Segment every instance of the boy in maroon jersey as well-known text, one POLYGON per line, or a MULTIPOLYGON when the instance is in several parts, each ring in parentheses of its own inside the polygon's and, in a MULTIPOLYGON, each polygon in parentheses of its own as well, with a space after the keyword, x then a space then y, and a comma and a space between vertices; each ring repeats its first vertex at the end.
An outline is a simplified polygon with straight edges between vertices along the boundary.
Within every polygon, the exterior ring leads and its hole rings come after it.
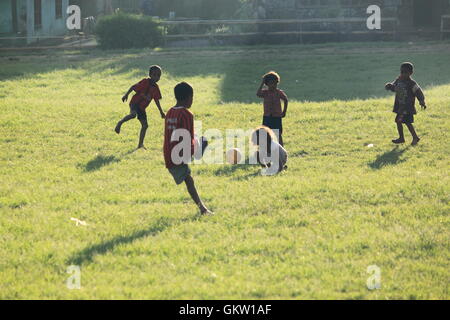
MULTIPOLYGON (((195 149, 200 148, 199 142, 195 139, 194 130, 194 118, 192 113, 188 109, 192 106, 193 100, 193 89, 187 82, 182 82, 177 85, 174 90, 177 104, 168 111, 166 115, 165 122, 164 155, 165 163, 166 167, 169 171, 178 185, 184 182, 191 197, 199 208, 202 215, 211 214, 213 213, 204 205, 199 196, 195 187, 194 181, 191 175, 191 171, 188 164, 191 160, 193 155, 199 151, 195 149), (182 148, 184 144, 188 148, 182 148)), ((202 136, 201 140, 201 152, 203 152, 207 145, 206 141, 202 136)))
POLYGON ((142 80, 130 88, 127 93, 123 96, 122 101, 126 102, 130 93, 134 90, 136 93, 130 102, 130 114, 126 116, 118 122, 115 128, 115 133, 120 134, 122 124, 137 117, 141 124, 141 127, 138 148, 142 148, 145 149, 144 144, 145 135, 148 128, 147 115, 145 110, 153 99, 158 108, 161 116, 164 120, 165 116, 159 101, 162 99, 161 93, 157 83, 160 79, 162 72, 161 68, 155 65, 150 67, 149 72, 149 77, 142 80))

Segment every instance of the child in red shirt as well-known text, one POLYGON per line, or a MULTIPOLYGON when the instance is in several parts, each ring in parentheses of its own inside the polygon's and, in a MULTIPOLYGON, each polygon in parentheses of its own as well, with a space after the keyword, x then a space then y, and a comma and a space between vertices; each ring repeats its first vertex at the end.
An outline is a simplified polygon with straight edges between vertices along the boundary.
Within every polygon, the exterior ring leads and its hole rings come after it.
POLYGON ((262 82, 257 92, 257 96, 264 99, 264 108, 263 125, 271 129, 276 131, 280 145, 284 146, 282 134, 283 132, 282 118, 286 116, 288 105, 288 99, 284 91, 278 89, 278 84, 280 81, 280 76, 276 72, 272 71, 263 76, 262 82), (284 103, 283 111, 281 105, 281 101, 285 102, 284 103), (268 89, 263 89, 264 85, 266 85, 268 89))
POLYGON ((138 83, 131 87, 122 99, 123 102, 127 101, 129 94, 133 91, 137 92, 132 98, 130 102, 130 114, 126 116, 118 122, 115 128, 115 133, 120 134, 122 124, 137 117, 141 124, 141 128, 139 140, 138 149, 141 148, 145 149, 144 144, 145 135, 148 128, 147 115, 145 110, 153 99, 158 108, 161 116, 164 120, 165 116, 159 101, 162 99, 161 93, 157 83, 160 79, 163 70, 158 66, 151 66, 149 70, 149 77, 142 80, 138 83))
MULTIPOLYGON (((194 181, 191 175, 191 171, 188 164, 191 160, 194 153, 198 153, 198 149, 200 144, 195 137, 194 132, 194 118, 192 113, 188 109, 192 106, 193 100, 193 89, 187 82, 181 82, 175 88, 175 96, 178 103, 168 111, 165 120, 164 157, 166 167, 169 171, 178 185, 184 182, 191 197, 200 209, 202 215, 211 214, 213 213, 204 205, 199 196, 195 187, 194 181), (187 148, 181 148, 184 144, 187 148)), ((207 141, 202 136, 201 141, 202 146, 200 151, 203 152, 207 145, 207 141)))

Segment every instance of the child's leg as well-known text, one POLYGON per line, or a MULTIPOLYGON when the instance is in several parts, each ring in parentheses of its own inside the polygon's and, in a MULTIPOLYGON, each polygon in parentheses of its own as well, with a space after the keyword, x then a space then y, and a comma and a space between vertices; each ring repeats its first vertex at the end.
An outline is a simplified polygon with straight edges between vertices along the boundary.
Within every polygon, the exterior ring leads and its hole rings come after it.
POLYGON ((407 123, 406 125, 410 132, 413 138, 412 145, 416 145, 420 140, 420 139, 417 134, 412 123, 407 123))
POLYGON ((261 167, 266 168, 268 167, 268 164, 262 162, 260 154, 259 150, 258 152, 257 150, 255 154, 257 162, 261 167))
POLYGON ((283 136, 283 118, 279 118, 279 141, 280 145, 284 147, 283 136))
POLYGON ((194 181, 191 175, 188 175, 185 180, 185 183, 188 191, 190 195, 193 200, 197 205, 199 207, 202 214, 206 214, 211 213, 206 207, 201 200, 199 196, 195 186, 194 181))
POLYGON ((145 119, 141 118, 139 120, 141 124, 141 128, 140 132, 138 148, 145 148, 144 145, 144 141, 147 129, 148 129, 148 123, 146 117, 145 119))
POLYGON ((283 139, 282 134, 280 131, 279 138, 279 144, 284 147, 283 139))
POLYGON ((118 134, 120 134, 120 132, 122 124, 128 121, 133 119, 137 116, 135 111, 131 109, 130 110, 130 114, 126 116, 118 122, 115 128, 115 132, 118 134))
POLYGON ((399 138, 395 140, 392 140, 392 142, 398 144, 403 143, 405 142, 403 128, 403 122, 402 124, 403 119, 401 115, 397 115, 395 120, 397 127, 398 132, 399 134, 399 138))

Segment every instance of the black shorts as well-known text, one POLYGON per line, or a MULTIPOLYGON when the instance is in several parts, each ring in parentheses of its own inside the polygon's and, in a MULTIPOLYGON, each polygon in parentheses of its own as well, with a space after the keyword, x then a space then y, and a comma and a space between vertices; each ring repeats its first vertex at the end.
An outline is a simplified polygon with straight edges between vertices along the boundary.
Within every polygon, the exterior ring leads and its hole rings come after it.
POLYGON ((191 171, 188 165, 186 164, 181 164, 183 165, 178 165, 168 169, 170 173, 173 177, 177 185, 178 185, 185 181, 188 176, 191 175, 191 171))
POLYGON ((263 125, 273 130, 278 130, 280 135, 283 133, 282 117, 278 117, 264 116, 263 119, 263 125))
POLYGON ((400 122, 406 124, 410 124, 414 123, 414 115, 412 114, 397 114, 396 119, 395 117, 395 122, 398 123, 400 122))
POLYGON ((147 122, 147 115, 145 110, 143 111, 140 107, 140 106, 136 104, 132 104, 131 106, 130 104, 130 111, 136 113, 138 120, 145 122, 147 122))

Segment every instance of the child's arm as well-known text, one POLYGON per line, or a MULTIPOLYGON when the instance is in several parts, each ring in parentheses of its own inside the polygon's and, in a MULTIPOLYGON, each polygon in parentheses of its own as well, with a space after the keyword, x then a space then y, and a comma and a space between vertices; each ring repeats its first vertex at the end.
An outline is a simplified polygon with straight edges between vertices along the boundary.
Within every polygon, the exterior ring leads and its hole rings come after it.
POLYGON ((395 92, 395 87, 397 83, 397 78, 395 81, 387 83, 385 86, 385 89, 389 91, 395 92))
POLYGON ((282 99, 284 102, 284 106, 283 113, 281 115, 282 118, 286 117, 287 107, 289 103, 289 102, 288 98, 282 98, 282 99))
POLYGON ((280 99, 284 101, 284 108, 282 113, 282 117, 283 119, 286 115, 288 107, 288 98, 285 96, 280 99))
POLYGON ((422 109, 426 109, 427 107, 425 101, 425 97, 422 90, 418 84, 416 84, 413 88, 413 92, 419 101, 420 105, 421 105, 422 109))
POLYGON ((162 119, 166 118, 165 117, 165 114, 162 108, 158 99, 155 99, 155 103, 157 107, 158 108, 162 119))
POLYGON ((260 86, 257 91, 256 95, 258 95, 256 96, 261 98, 265 97, 263 95, 263 90, 262 92, 264 84, 264 79, 263 79, 260 86))
POLYGON ((131 92, 135 90, 135 86, 133 85, 122 98, 122 101, 125 102, 128 100, 128 97, 131 92))

